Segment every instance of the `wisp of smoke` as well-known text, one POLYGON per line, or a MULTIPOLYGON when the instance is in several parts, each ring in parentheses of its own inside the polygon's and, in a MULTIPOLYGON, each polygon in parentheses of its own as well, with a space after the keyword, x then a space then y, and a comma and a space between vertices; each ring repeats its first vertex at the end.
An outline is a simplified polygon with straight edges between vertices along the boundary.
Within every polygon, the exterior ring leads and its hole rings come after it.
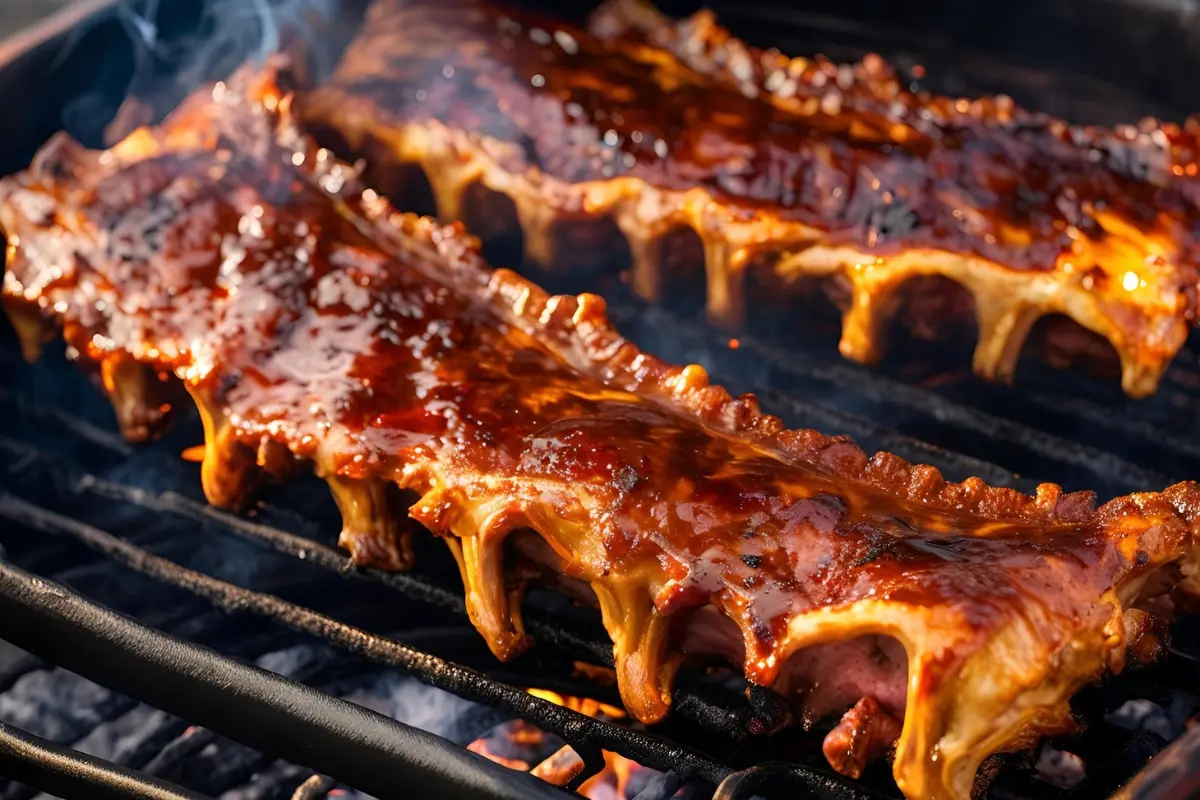
MULTIPOLYGON (((95 87, 66 105, 63 114, 65 127, 71 131, 91 131, 121 108, 112 130, 126 129, 158 118, 203 83, 224 78, 246 62, 259 62, 273 53, 299 45, 310 74, 318 78, 328 74, 337 56, 338 38, 335 33, 344 0, 138 0, 121 0, 114 11, 133 53, 132 75, 124 69, 120 78, 98 73, 95 87)), ((73 45, 65 47, 59 59, 71 58, 73 45)), ((76 37, 87 34, 82 28, 76 37)))

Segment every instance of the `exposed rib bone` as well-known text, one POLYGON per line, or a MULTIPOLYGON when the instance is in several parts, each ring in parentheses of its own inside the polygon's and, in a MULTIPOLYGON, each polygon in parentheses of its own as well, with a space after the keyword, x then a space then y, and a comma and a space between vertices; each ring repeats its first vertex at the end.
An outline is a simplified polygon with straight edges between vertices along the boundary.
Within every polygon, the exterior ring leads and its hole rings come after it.
POLYGON ((338 540, 339 545, 350 552, 355 563, 387 570, 404 570, 411 566, 413 557, 409 533, 403 526, 402 517, 405 510, 394 501, 396 490, 394 485, 377 478, 351 479, 331 473, 325 479, 330 488, 342 517, 343 527, 338 540))
POLYGON ((669 708, 674 676, 682 656, 667 657, 669 622, 654 607, 646 593, 645 582, 625 580, 621 582, 593 581, 591 585, 598 599, 605 627, 613 641, 614 660, 623 702, 628 711, 638 719, 654 722, 665 717, 669 708))
POLYGON ((243 509, 258 485, 263 472, 257 466, 253 450, 238 440, 237 431, 229 422, 221 405, 210 398, 204 390, 188 388, 200 415, 205 436, 205 451, 201 467, 202 487, 209 502, 221 508, 243 509))
POLYGON ((158 370, 136 361, 124 353, 115 353, 104 357, 100 362, 100 373, 103 386, 110 399, 122 433, 129 441, 139 442, 151 439, 165 427, 172 409, 171 398, 179 393, 170 391, 165 381, 158 377, 158 370))

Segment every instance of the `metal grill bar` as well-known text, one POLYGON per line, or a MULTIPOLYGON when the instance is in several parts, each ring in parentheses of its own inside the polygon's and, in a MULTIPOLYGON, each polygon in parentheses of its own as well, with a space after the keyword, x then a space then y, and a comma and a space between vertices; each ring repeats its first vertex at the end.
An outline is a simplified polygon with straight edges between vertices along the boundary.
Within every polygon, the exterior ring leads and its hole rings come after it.
POLYGON ((1022 398, 1047 411, 1060 413, 1065 409, 1069 409, 1071 414, 1081 419, 1130 436, 1154 442, 1156 447, 1190 459, 1200 459, 1200 443, 1191 437, 1172 435, 1159 426, 1103 406, 1085 398, 1022 388, 1022 398))
POLYGON ((0 774, 67 800, 209 800, 205 797, 182 787, 153 777, 76 751, 0 722, 0 774))
POLYGON ((65 411, 48 405, 30 403, 20 396, 0 386, 0 401, 14 406, 19 413, 26 414, 45 423, 61 427, 87 441, 125 457, 132 456, 135 452, 133 447, 119 435, 99 427, 65 411))
MULTIPOLYGON (((563 798, 563 792, 530 776, 498 766, 445 740, 269 672, 236 661, 142 625, 95 604, 64 587, 0 561, 0 632, 3 638, 77 673, 213 730, 263 752, 306 765, 377 796, 391 796, 402 785, 416 796, 455 798, 508 798, 512 800, 563 798)), ((115 539, 108 543, 152 574, 162 560, 136 548, 125 551, 115 539)), ((258 597, 226 585, 233 592, 225 598, 213 597, 224 607, 252 610, 258 597)), ((202 587, 212 580, 181 569, 182 577, 202 587)), ((12 520, 12 499, 0 498, 4 515, 12 520)), ((53 520, 55 516, 39 511, 33 519, 53 520)), ((347 629, 351 637, 378 638, 347 629)))

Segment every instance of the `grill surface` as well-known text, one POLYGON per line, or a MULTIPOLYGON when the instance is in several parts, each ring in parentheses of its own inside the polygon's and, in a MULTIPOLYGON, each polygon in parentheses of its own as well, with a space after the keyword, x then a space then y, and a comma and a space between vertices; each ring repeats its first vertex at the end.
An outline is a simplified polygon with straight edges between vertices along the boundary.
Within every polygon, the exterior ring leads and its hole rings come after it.
MULTIPOLYGON (((4 327, 0 347, 0 595, 9 595, 0 618, 0 635, 130 695, 117 694, 0 642, 0 720, 210 796, 257 797, 323 796, 337 784, 312 776, 312 766, 367 789, 351 750, 343 761, 319 761, 251 729, 265 718, 218 691, 207 706, 171 707, 148 680, 123 682, 94 659, 50 617, 29 616, 40 608, 76 609, 76 623, 102 611, 51 588, 33 611, 11 601, 34 586, 22 570, 41 575, 153 628, 361 703, 464 745, 517 714, 574 745, 593 770, 607 748, 668 774, 645 786, 645 799, 669 796, 681 780, 688 796, 705 796, 733 770, 752 768, 725 781, 717 796, 732 800, 783 782, 821 797, 896 796, 885 767, 877 765, 856 785, 829 776, 810 737, 792 731, 766 738, 780 711, 766 692, 743 698, 736 683, 685 675, 671 720, 650 735, 569 712, 512 687, 534 686, 615 702, 615 693, 572 676, 574 660, 603 663, 612 656, 597 621, 545 592, 533 592, 528 624, 540 645, 511 665, 498 665, 466 622, 458 577, 449 556, 429 541, 420 542, 417 572, 406 576, 348 569, 332 542, 340 523, 323 490, 304 480, 269 493, 251 519, 208 508, 200 493, 197 467, 178 458, 181 450, 202 440, 196 419, 186 420, 155 445, 133 448, 118 437, 107 405, 54 347, 34 368, 19 363, 11 330, 4 327), (753 768, 797 752, 812 754, 786 767, 753 768), (397 670, 461 696, 418 689, 397 670), (138 703, 140 696, 188 718, 182 719, 138 703), (399 699, 421 691, 418 704, 399 699), (190 725, 206 714, 207 729, 190 725)), ((676 363, 699 362, 732 391, 756 390, 766 407, 792 424, 853 435, 866 450, 881 449, 937 466, 956 480, 975 474, 993 483, 1028 488, 1042 479, 1111 496, 1197 475, 1200 453, 1191 396, 1200 384, 1200 347, 1184 351, 1155 398, 1132 402, 1111 384, 1025 362, 1015 388, 982 385, 969 375, 969 359, 953 348, 900 339, 883 367, 871 371, 836 359, 836 329, 791 313, 763 313, 735 350, 694 314, 695 285, 678 284, 672 308, 647 308, 629 297, 619 280, 542 275, 549 289, 601 290, 619 327, 642 347, 676 363)), ((1089 774, 1073 796, 1106 797, 1152 758, 1198 709, 1200 624, 1177 624, 1175 648, 1163 665, 1083 692, 1075 702, 1087 729, 1060 747, 1083 756, 1089 774)), ((3 172, 17 168, 64 118, 76 134, 93 143, 123 92, 125 26, 112 21, 87 27, 67 59, 45 50, 0 73, 0 97, 26 112, 1 119, 3 172), (21 79, 40 62, 56 64, 49 85, 21 79), (107 92, 85 91, 99 77, 107 92), (108 63, 109 75, 88 67, 108 63)), ((1078 118, 1132 118, 1190 100, 1172 80, 1113 94, 1111 84, 1039 62, 1037 43, 1025 43, 1028 67, 1005 73, 994 45, 952 75, 968 80, 954 91, 1010 90, 1021 100, 1078 118)), ((787 51, 852 55, 866 43, 903 63, 919 63, 905 43, 920 42, 932 75, 951 74, 953 13, 928 3, 913 14, 944 26, 939 36, 883 35, 880 27, 809 16, 767 6, 729 11, 730 21, 787 51)), ((1004 758, 990 793, 995 797, 1058 797, 1060 789, 1034 779, 1030 758, 1004 758)), ((140 797, 162 790, 131 776, 108 776, 140 797)), ((13 782, 2 787, 5 799, 33 797, 37 792, 13 782)), ((14 740, 19 733, 0 727, 0 753, 14 740)), ((186 650, 163 680, 186 670, 186 650)), ((881 13, 872 3, 859 3, 862 19, 881 13)), ((1154 764, 1187 764, 1187 753, 1154 764)), ((1056 13, 1069 4, 1054 2, 1038 13, 1056 13)))

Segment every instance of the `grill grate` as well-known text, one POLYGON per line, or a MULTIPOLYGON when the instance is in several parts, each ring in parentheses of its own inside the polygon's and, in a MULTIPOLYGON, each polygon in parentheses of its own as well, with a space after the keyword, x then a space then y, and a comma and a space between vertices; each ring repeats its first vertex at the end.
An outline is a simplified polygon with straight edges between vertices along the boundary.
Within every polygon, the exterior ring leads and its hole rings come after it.
POLYGON ((604 766, 600 748, 618 751, 643 764, 666 771, 672 769, 686 779, 698 778, 717 783, 729 771, 685 749, 643 735, 630 736, 628 730, 584 715, 493 680, 483 674, 446 661, 381 636, 358 629, 269 595, 244 589, 181 567, 112 535, 11 496, 0 496, 0 517, 37 531, 72 537, 107 558, 159 580, 201 596, 228 612, 250 613, 267 617, 293 630, 317 637, 377 662, 419 676, 422 680, 465 698, 511 710, 529 722, 570 742, 585 761, 585 771, 578 784, 604 766))
POLYGON ((337 777, 353 778, 355 784, 384 797, 393 793, 396 786, 409 785, 419 796, 557 799, 562 793, 530 776, 489 764, 430 735, 292 681, 160 633, 92 603, 60 585, 46 582, 7 564, 0 564, 0 606, 4 606, 4 636, 71 669, 204 723, 214 729, 237 730, 236 736, 245 742, 310 764, 337 777))

